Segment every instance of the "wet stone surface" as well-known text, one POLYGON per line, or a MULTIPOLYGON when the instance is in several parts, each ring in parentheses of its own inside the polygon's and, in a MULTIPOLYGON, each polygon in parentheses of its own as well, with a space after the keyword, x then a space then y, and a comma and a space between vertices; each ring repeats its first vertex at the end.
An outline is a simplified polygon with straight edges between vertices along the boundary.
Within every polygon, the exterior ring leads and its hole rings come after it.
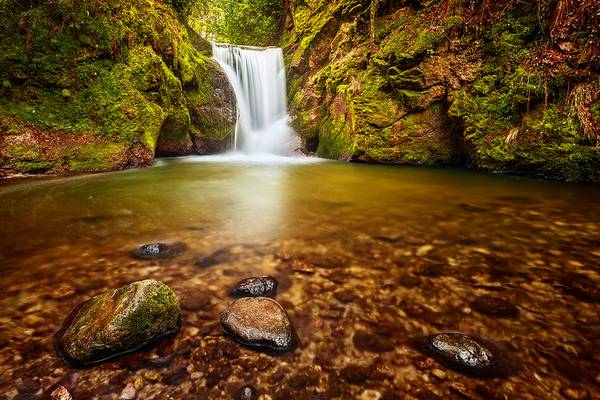
POLYGON ((448 332, 450 333, 440 333, 417 339, 417 345, 423 352, 433 357, 452 368, 475 376, 488 378, 505 375, 507 374, 507 360, 503 359, 506 355, 500 353, 497 347, 486 341, 480 338, 464 334, 448 332))
POLYGON ((518 308, 508 300, 506 299, 494 296, 480 296, 471 303, 471 308, 478 312, 492 316, 504 318, 516 318, 519 314, 518 308))
POLYGON ((240 342, 249 346, 268 349, 277 352, 283 352, 292 350, 296 341, 294 329, 284 308, 274 300, 266 297, 245 297, 235 301, 223 311, 220 318, 223 328, 240 342))
POLYGON ((233 296, 244 297, 274 297, 277 290, 278 282, 275 278, 268 276, 264 277, 254 277, 245 279, 237 283, 231 292, 233 296))
POLYGON ((151 243, 138 246, 131 253, 132 257, 141 260, 148 260, 159 259, 168 260, 180 256, 187 248, 186 244, 179 242, 174 242, 172 243, 151 243))

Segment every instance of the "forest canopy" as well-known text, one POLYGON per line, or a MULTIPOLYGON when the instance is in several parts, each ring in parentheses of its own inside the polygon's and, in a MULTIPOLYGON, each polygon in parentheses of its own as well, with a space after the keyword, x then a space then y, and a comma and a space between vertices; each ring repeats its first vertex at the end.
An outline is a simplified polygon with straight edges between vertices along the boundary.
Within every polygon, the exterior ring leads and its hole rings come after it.
POLYGON ((189 24, 209 40, 220 42, 224 42, 241 45, 254 45, 259 46, 274 45, 278 43, 283 24, 284 14, 284 2, 280 0, 172 0, 175 8, 187 18, 189 24))

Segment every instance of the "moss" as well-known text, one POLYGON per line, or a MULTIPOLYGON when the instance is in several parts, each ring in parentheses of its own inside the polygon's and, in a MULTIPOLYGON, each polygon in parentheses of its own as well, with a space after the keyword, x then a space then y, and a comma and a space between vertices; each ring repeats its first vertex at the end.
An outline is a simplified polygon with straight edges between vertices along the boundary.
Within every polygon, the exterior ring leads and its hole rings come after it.
POLYGON ((53 167, 53 163, 47 160, 42 152, 39 148, 30 146, 20 145, 11 145, 4 149, 3 150, 3 154, 11 156, 10 163, 8 167, 20 172, 29 173, 42 173, 48 171, 53 167))
POLYGON ((70 171, 74 172, 95 171, 104 171, 114 169, 116 164, 121 160, 121 155, 124 150, 123 144, 113 143, 106 144, 102 143, 100 144, 90 144, 67 150, 67 154, 63 156, 63 161, 70 171))

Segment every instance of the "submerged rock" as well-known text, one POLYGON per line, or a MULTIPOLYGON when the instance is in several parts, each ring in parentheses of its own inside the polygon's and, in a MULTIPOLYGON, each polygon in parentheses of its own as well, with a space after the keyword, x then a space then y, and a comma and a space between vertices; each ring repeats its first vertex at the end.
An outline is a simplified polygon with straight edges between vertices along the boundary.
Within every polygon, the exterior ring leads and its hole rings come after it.
POLYGON ((278 283, 276 279, 267 275, 266 277, 254 277, 245 279, 237 283, 235 287, 232 291, 232 295, 243 297, 274 297, 277 289, 278 283))
POLYGON ((152 243, 141 245, 134 249, 131 254, 134 258, 143 260, 158 259, 172 259, 182 254, 187 248, 186 244, 179 242, 174 242, 172 243, 152 243))
POLYGON ((296 342, 295 332, 287 314, 283 307, 273 299, 265 297, 244 297, 233 302, 221 315, 220 320, 224 330, 243 344, 254 347, 265 348, 279 352, 292 350, 296 342))
POLYGON ((199 268, 206 268, 215 265, 223 263, 228 261, 233 255, 230 248, 224 248, 217 251, 208 256, 199 260, 194 264, 199 268))
POLYGON ((487 378, 492 377, 504 376, 508 372, 506 360, 496 346, 480 338, 460 333, 440 333, 420 338, 416 340, 417 348, 424 353, 436 359, 449 367, 474 376, 487 378))
POLYGON ((563 279, 563 289, 565 292, 573 295, 582 301, 596 303, 600 302, 600 286, 587 276, 582 274, 570 273, 563 279))
POLYGON ((514 304, 507 300, 502 298, 491 296, 482 296, 471 302, 471 308, 480 313, 503 318, 516 318, 519 314, 519 310, 514 304))
POLYGON ((94 297, 76 307, 67 319, 55 337, 55 342, 58 352, 67 363, 74 366, 84 366, 96 363, 140 348, 156 339, 176 332, 180 328, 181 312, 179 302, 175 294, 167 285, 151 279, 131 283, 123 287, 94 297))
POLYGON ((69 392, 64 386, 60 385, 50 393, 50 400, 72 400, 72 396, 69 392))
POLYGON ((236 399, 239 400, 257 400, 258 398, 259 393, 258 392, 254 387, 250 386, 245 386, 241 388, 240 388, 238 392, 237 391, 236 399))

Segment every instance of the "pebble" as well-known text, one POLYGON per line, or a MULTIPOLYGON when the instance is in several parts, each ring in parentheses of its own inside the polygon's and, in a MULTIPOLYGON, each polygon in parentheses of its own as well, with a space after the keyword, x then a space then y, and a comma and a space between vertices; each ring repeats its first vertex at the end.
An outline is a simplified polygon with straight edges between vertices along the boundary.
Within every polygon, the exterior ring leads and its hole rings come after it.
POLYGON ((427 244, 422 246, 417 249, 416 254, 418 256, 424 256, 426 255, 433 250, 434 247, 431 245, 427 244))
POLYGON ((506 373, 505 362, 496 346, 480 338, 460 333, 439 333, 417 339, 416 343, 418 349, 426 354, 431 356, 449 367, 468 374, 479 377, 490 377, 501 376, 506 373))
POLYGON ((59 386, 51 392, 50 396, 50 400, 72 400, 72 397, 68 390, 63 386, 61 386, 63 385, 59 386))
POLYGON ((132 383, 128 383, 121 393, 119 399, 122 400, 131 400, 135 399, 136 395, 136 390, 132 383))
POLYGON ((257 400, 259 395, 258 391, 253 387, 251 386, 242 386, 244 387, 240 388, 237 394, 236 399, 239 400, 257 400))
POLYGON ((172 243, 152 243, 141 245, 136 248, 131 252, 131 257, 142 260, 163 259, 172 259, 177 257, 183 253, 188 247, 182 242, 174 242, 172 243))
POLYGON ((278 286, 278 281, 274 278, 270 276, 266 276, 262 277, 254 277, 245 279, 237 283, 232 291, 232 295, 242 297, 274 297, 278 286))
POLYGON ((519 310, 514 304, 507 300, 502 298, 487 295, 479 297, 472 301, 470 305, 472 309, 480 313, 502 318, 516 318, 519 314, 519 310))

